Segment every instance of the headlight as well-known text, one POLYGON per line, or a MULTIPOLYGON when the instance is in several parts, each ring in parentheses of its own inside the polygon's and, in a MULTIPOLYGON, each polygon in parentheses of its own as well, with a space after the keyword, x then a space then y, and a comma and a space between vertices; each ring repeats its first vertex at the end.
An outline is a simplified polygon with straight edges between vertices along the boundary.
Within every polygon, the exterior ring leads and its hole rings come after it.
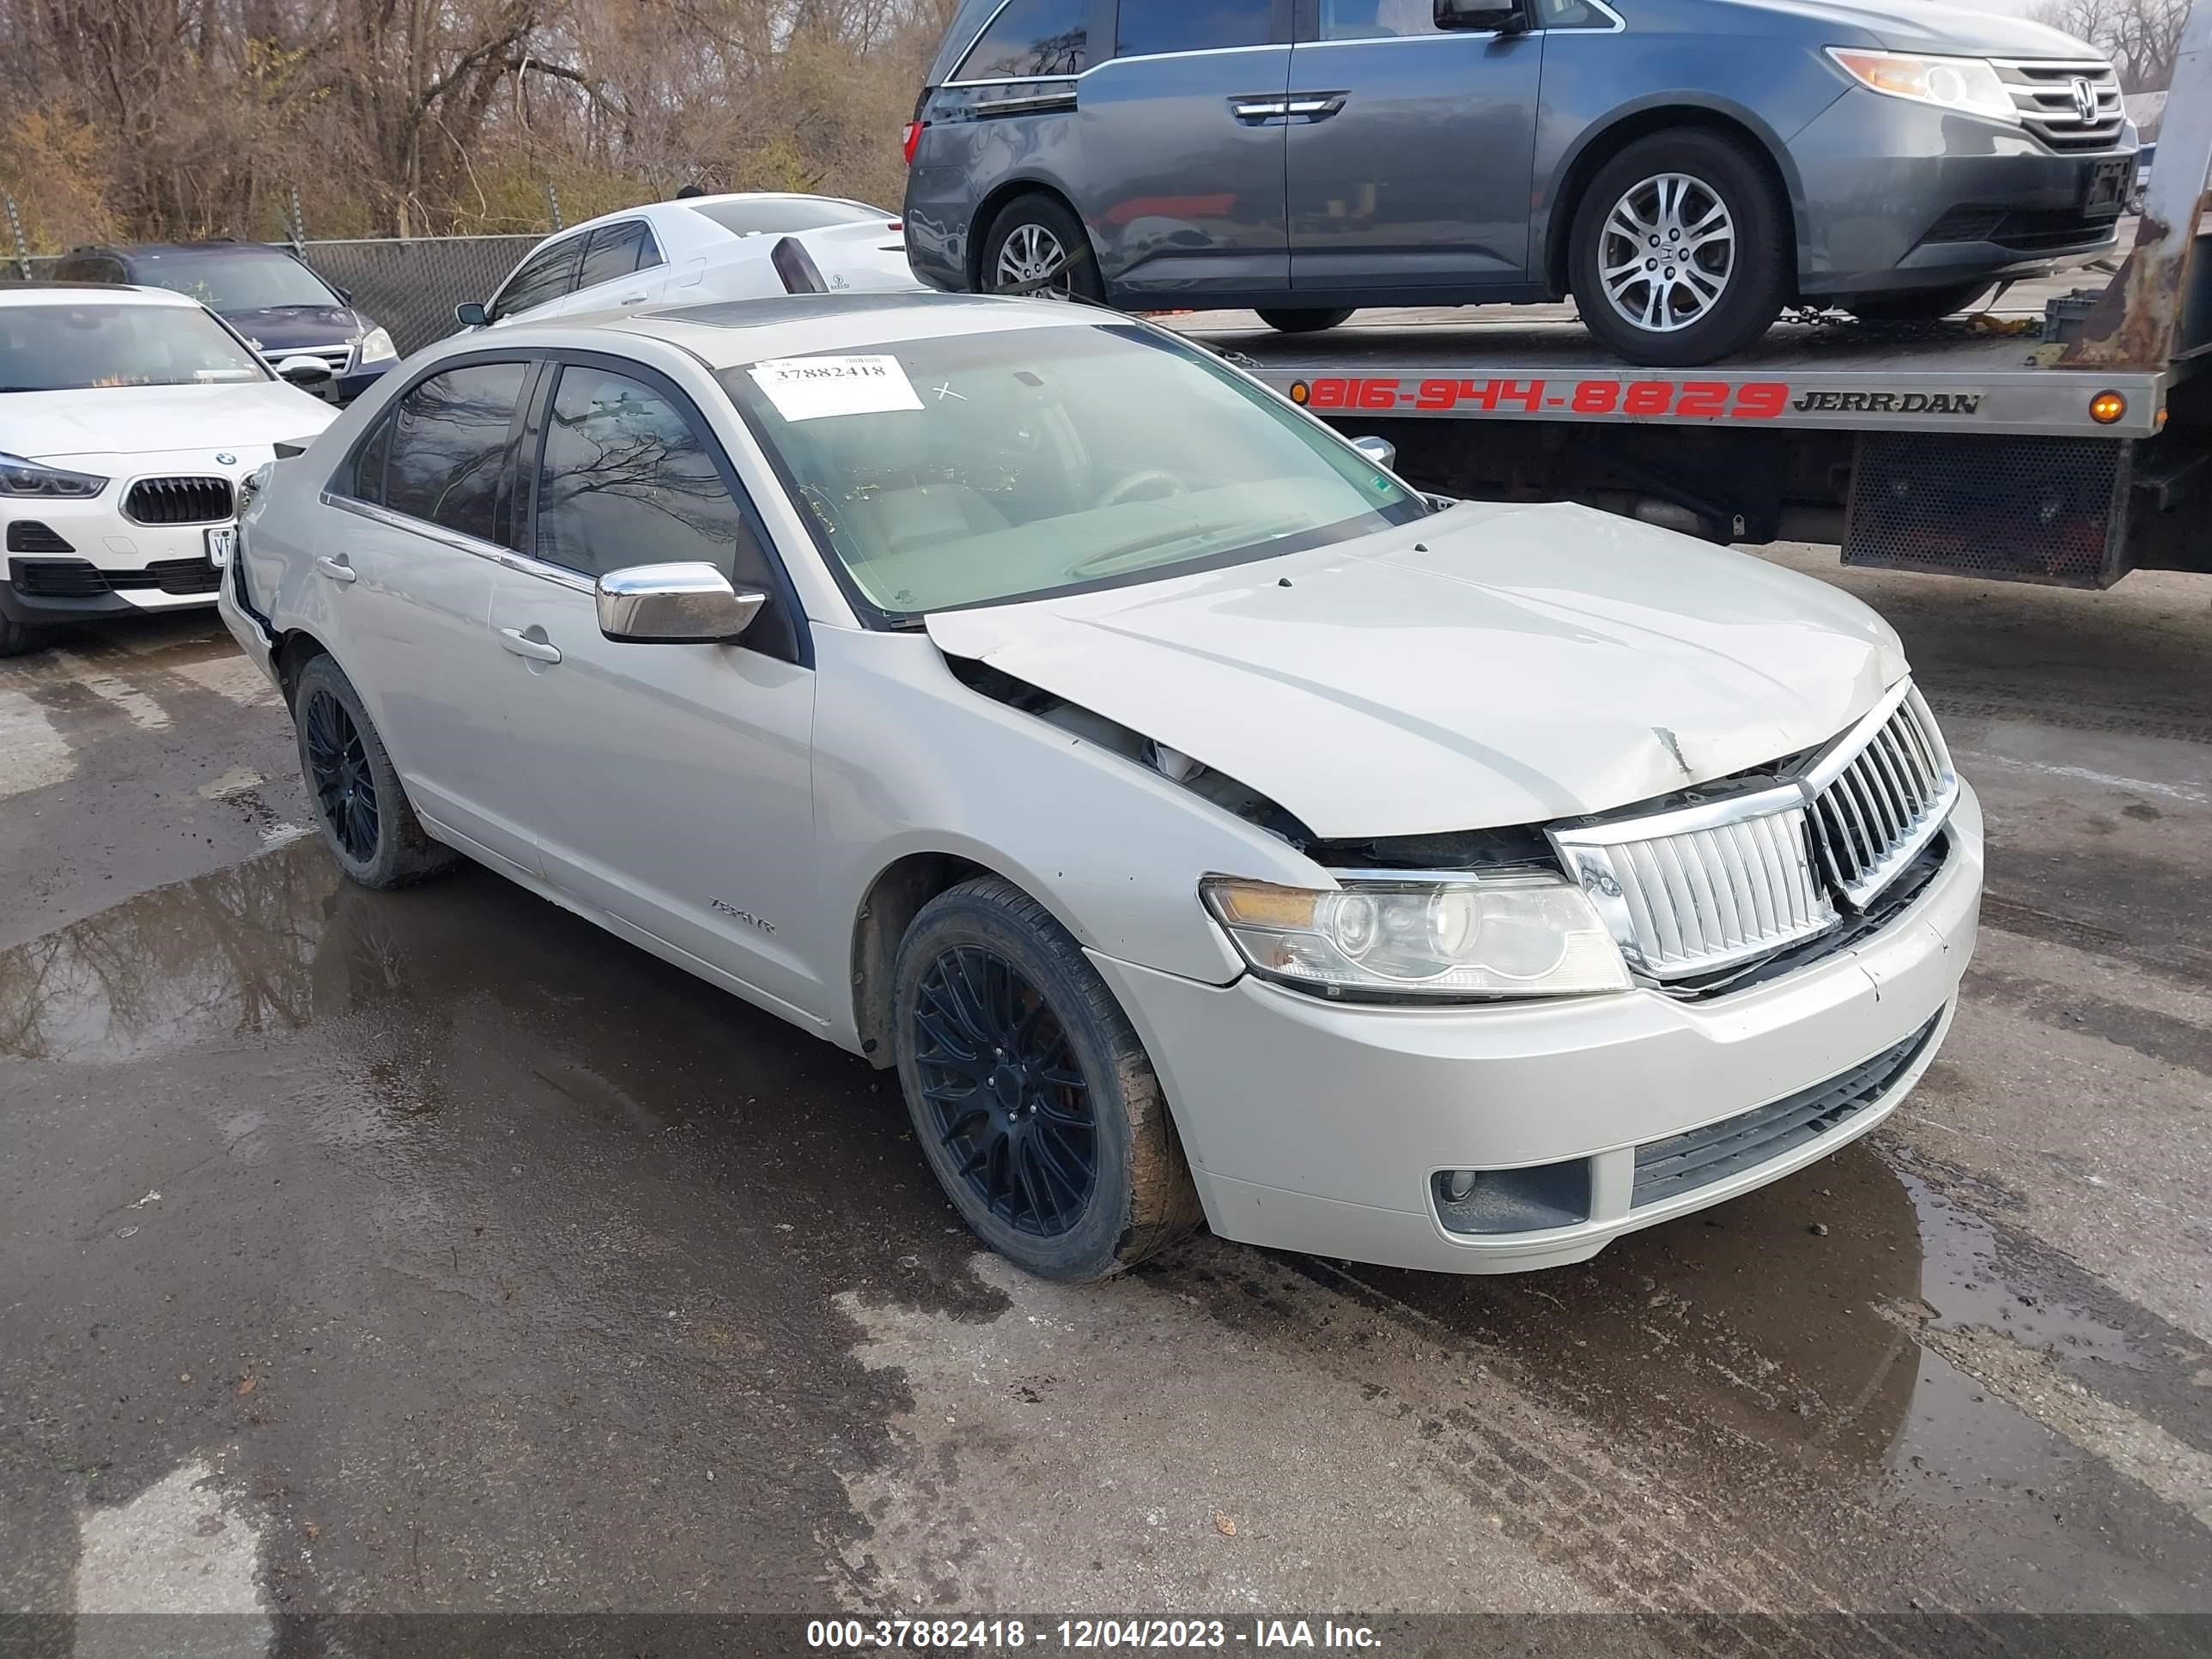
POLYGON ((0 453, 0 495, 89 498, 98 495, 109 479, 72 471, 7 453, 0 453))
POLYGON ((398 356, 394 343, 387 330, 380 326, 372 329, 362 337, 358 342, 357 362, 362 365, 391 360, 398 356))
POLYGON ((1314 890, 1219 877, 1201 883, 1203 899, 1252 969, 1267 976, 1334 995, 1348 992, 1409 998, 1461 999, 1582 994, 1630 989, 1631 979, 1620 951, 1581 890, 1556 876, 1530 875, 1465 880, 1359 880, 1335 890, 1314 890))
POLYGON ((1901 54, 1878 51, 1830 47, 1831 58, 1862 84, 1878 93, 2016 123, 2019 113, 2010 94, 1990 62, 1978 58, 1901 54))
POLYGON ((238 518, 242 522, 251 511, 272 479, 275 464, 273 460, 262 463, 240 481, 238 488, 238 518))

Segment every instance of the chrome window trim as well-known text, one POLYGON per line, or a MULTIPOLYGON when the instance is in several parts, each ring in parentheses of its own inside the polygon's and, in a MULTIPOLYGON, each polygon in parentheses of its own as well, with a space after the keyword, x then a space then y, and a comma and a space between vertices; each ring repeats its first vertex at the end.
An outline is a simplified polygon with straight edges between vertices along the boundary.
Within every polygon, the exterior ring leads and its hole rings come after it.
POLYGON ((1067 82, 1078 81, 1117 65, 1192 58, 1291 52, 1294 42, 1270 42, 1232 47, 1193 49, 1176 52, 1159 52, 1109 58, 1072 74, 948 80, 941 84, 940 90, 958 87, 1067 82))
POLYGON ((581 576, 532 561, 508 549, 381 506, 325 489, 319 496, 322 505, 360 516, 380 526, 422 537, 448 549, 531 574, 549 576, 586 592, 593 592, 592 583, 581 576))

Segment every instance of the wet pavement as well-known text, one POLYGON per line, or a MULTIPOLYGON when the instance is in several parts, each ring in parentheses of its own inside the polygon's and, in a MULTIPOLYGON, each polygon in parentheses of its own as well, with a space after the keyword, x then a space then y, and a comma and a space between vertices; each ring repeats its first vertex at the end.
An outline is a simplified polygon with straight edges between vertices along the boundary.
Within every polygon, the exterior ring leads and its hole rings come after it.
POLYGON ((175 1606, 183 1584, 231 1612, 468 1610, 1712 1612, 1849 1610, 1844 1627, 1761 1642, 1765 1651, 1873 1650, 1887 1613, 2212 1612, 2212 583, 2139 575, 2105 596, 1858 574, 1787 550, 1775 556, 1844 582, 1895 621, 1990 821, 1992 880, 1980 951, 1944 1055, 1883 1133, 1744 1200, 1628 1238, 1585 1266, 1511 1279, 1425 1277, 1195 1241, 1153 1268, 1103 1288, 1041 1285, 978 1255, 929 1181, 889 1079, 477 870, 391 896, 347 887, 304 823, 285 718, 204 619, 96 637, 0 671, 0 1613, 175 1606))

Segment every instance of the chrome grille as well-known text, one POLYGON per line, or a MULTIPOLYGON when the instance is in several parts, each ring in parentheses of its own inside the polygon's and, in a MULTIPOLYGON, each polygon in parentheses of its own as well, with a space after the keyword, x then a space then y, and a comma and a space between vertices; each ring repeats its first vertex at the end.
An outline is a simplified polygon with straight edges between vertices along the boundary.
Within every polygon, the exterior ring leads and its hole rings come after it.
POLYGON ((2026 127, 2050 148, 2064 152, 2099 150, 2113 147, 2121 134, 2125 118, 2120 88, 2112 65, 2097 60, 1996 60, 1994 65, 2026 127), (2077 79, 2087 82, 2097 108, 2094 117, 2085 120, 2079 111, 2073 85, 2077 79))
POLYGON ((259 354, 272 369, 281 362, 300 357, 310 357, 326 363, 334 376, 343 376, 351 366, 354 348, 350 343, 341 342, 328 345, 276 349, 262 348, 259 354))
POLYGON ((1703 975, 1784 949, 1838 926, 1840 902, 1861 908, 1905 870, 1940 830, 1959 795, 1958 781, 1931 714, 1909 680, 1898 685, 1851 728, 1772 784, 1641 817, 1554 824, 1547 832, 1565 868, 1589 896, 1632 969, 1654 980, 1672 981, 1703 975))
POLYGON ((1835 743, 1808 770, 1802 782, 1814 793, 1811 818, 1826 876, 1851 904, 1862 905, 1889 882, 1933 836, 1958 799, 1958 781, 1941 734, 1923 698, 1908 682, 1835 743))
POLYGON ((1805 797, 1791 786, 1617 823, 1553 829, 1550 836, 1570 872, 1595 903, 1633 969, 1668 980, 1711 971, 1785 947, 1834 926, 1838 914, 1812 863, 1805 797))

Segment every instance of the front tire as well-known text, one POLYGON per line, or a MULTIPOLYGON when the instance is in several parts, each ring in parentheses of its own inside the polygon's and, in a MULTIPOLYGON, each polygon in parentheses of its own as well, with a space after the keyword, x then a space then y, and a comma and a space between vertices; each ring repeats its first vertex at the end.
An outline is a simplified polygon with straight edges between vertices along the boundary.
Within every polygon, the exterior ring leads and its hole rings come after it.
POLYGON ((1972 283, 1936 289, 1864 297, 1851 303, 1847 308, 1861 320, 1882 322, 1935 320, 1972 309, 1994 285, 1988 278, 1972 283))
POLYGON ((452 866, 459 855, 430 838, 416 817, 387 752, 356 690, 329 655, 317 655, 302 668, 293 691, 293 707, 302 774, 325 842, 348 877, 362 886, 383 890, 409 884, 452 866))
POLYGON ((48 629, 0 617, 0 659, 10 658, 26 654, 41 648, 48 642, 50 635, 48 629))
POLYGON ((1713 362, 1749 347, 1778 319, 1791 282, 1793 229, 1785 198, 1760 159, 1737 140, 1698 129, 1676 129, 1638 139, 1600 168, 1583 194, 1570 235, 1570 284, 1585 326, 1607 349, 1632 362, 1657 367, 1688 367, 1713 362))
POLYGON ((1256 313, 1271 329, 1288 334, 1301 334, 1322 331, 1340 325, 1354 314, 1354 307, 1325 309, 1290 309, 1273 308, 1259 309, 1256 313))
POLYGON ((980 878, 951 889, 925 905, 902 942, 893 976, 897 1072, 923 1154, 962 1218, 985 1243, 1031 1274, 1066 1281, 1092 1281, 1122 1271, 1193 1230, 1200 1218, 1196 1196, 1156 1073, 1119 1004, 1071 937, 1036 900, 1000 878, 980 878))
POLYGON ((983 291, 1027 293, 1041 298, 1073 298, 1100 304, 1105 296, 1095 253, 1079 219, 1060 200, 1041 191, 1018 196, 997 214, 985 239, 981 265, 981 286, 983 291))

